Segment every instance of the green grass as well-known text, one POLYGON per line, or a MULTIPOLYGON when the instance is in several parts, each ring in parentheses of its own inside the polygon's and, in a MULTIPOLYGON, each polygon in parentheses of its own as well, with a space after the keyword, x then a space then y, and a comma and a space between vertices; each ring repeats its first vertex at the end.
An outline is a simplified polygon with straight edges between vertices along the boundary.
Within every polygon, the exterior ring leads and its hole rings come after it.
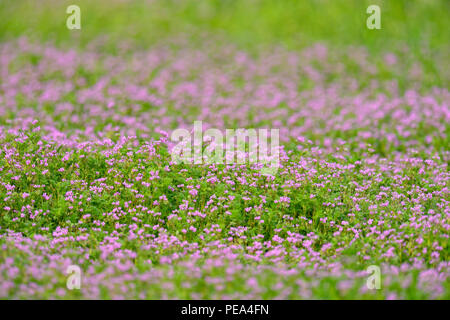
POLYGON ((439 49, 448 44, 450 25, 448 14, 450 7, 449 2, 444 0, 411 1, 401 0, 392 1, 330 0, 306 1, 283 0, 279 1, 263 0, 243 1, 225 0, 198 1, 194 0, 172 1, 107 1, 65 0, 24 1, 7 0, 0 3, 0 38, 15 37, 25 34, 44 40, 84 45, 99 36, 107 34, 112 41, 128 39, 138 41, 143 44, 149 44, 162 37, 182 33, 196 35, 207 32, 224 34, 231 41, 250 46, 257 44, 278 43, 292 47, 304 46, 316 41, 325 41, 345 45, 351 44, 364 45, 375 51, 399 42, 404 42, 411 47, 420 48, 439 49), (65 8, 72 3, 80 6, 82 18, 82 31, 69 31, 65 26, 66 17, 65 8), (366 7, 371 4, 378 4, 381 9, 382 30, 367 30, 366 25, 366 7))

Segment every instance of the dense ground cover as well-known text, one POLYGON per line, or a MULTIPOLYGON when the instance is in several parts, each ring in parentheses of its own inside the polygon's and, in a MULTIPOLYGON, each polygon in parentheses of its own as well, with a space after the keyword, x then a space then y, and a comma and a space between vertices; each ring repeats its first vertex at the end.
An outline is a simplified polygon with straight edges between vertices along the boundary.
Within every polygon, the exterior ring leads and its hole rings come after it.
MULTIPOLYGON (((172 35, 143 47, 130 39, 114 39, 114 49, 108 41, 88 33, 77 46, 67 46, 62 31, 55 31, 57 45, 27 37, 9 38, 23 28, 18 22, 0 45, 0 298, 332 298, 450 298, 449 231, 449 130, 448 53, 437 35, 432 35, 429 47, 415 48, 418 33, 410 32, 412 41, 372 53, 377 41, 339 45, 323 42, 300 47, 274 44, 271 38, 260 47, 247 48, 238 40, 233 44, 220 35, 172 35), (191 128, 195 120, 202 120, 205 128, 280 128, 280 168, 274 176, 262 176, 257 165, 192 165, 171 163, 170 131, 176 128, 191 128), (67 269, 72 264, 82 268, 81 290, 66 289, 67 269), (381 267, 381 290, 369 290, 366 285, 369 265, 381 267)), ((274 15, 260 18, 267 34, 287 39, 291 29, 270 27, 274 15)), ((178 11, 180 21, 196 21, 197 14, 178 11)), ((41 23, 33 35, 49 35, 41 23)), ((222 21, 220 17, 207 25, 212 29, 222 21)), ((322 29, 316 24, 316 39, 322 29)), ((352 29, 344 23, 343 30, 352 29)))

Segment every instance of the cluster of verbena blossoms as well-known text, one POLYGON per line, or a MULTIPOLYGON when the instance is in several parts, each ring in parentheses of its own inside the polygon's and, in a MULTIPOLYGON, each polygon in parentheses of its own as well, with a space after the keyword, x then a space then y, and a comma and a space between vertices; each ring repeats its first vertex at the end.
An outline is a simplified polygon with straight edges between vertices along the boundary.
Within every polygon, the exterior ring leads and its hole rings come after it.
POLYGON ((113 54, 102 53, 100 41, 83 51, 69 50, 22 40, 0 44, 0 298, 215 298, 219 299, 352 298, 449 298, 449 150, 450 95, 447 89, 423 85, 428 75, 424 67, 408 54, 407 48, 373 58, 361 47, 338 51, 319 44, 301 51, 273 48, 254 55, 229 45, 218 45, 213 39, 196 49, 179 40, 136 51, 125 43, 113 54), (174 129, 193 130, 194 121, 202 121, 204 129, 262 128, 279 130, 279 165, 275 175, 262 175, 259 163, 176 163, 170 154, 176 143, 169 138, 174 129), (381 290, 367 288, 367 267, 373 265, 381 267, 381 290), (67 267, 75 265, 81 269, 81 289, 67 289, 67 267))

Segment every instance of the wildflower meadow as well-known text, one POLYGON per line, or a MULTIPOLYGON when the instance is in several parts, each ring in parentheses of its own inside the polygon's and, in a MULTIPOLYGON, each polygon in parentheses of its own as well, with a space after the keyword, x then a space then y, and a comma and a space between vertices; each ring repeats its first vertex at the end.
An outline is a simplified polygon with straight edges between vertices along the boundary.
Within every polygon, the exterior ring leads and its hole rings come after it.
POLYGON ((450 115, 449 3, 445 1, 188 1, 54 1, 1 1, 0 5, 0 299, 450 299, 449 233, 450 229, 449 151, 450 115), (233 141, 225 145, 228 129, 258 133, 252 148, 248 134, 239 150, 233 141), (366 8, 373 3, 381 8, 381 29, 368 29, 366 8), (80 7, 79 28, 69 29, 67 7, 72 4, 80 7), (174 138, 175 129, 183 134, 185 144, 174 138), (259 133, 270 132, 266 141, 259 133), (176 162, 175 149, 183 159, 176 162), (260 145, 267 141, 264 156, 260 145))

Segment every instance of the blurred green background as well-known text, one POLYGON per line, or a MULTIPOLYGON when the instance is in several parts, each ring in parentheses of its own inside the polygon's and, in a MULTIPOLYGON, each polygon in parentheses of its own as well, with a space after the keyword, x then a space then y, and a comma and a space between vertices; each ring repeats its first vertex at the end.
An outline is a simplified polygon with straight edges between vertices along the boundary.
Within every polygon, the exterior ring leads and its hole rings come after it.
POLYGON ((391 0, 387 1, 375 0, 230 0, 133 0, 67 0, 1 0, 0 5, 0 36, 3 40, 8 37, 16 37, 24 34, 43 40, 54 40, 58 42, 70 42, 78 38, 81 45, 100 35, 108 35, 109 40, 135 39, 144 44, 150 44, 162 37, 183 33, 195 36, 203 32, 222 34, 240 45, 251 46, 255 44, 278 43, 291 47, 303 46, 316 41, 327 41, 337 44, 363 44, 374 50, 381 47, 402 41, 413 47, 427 47, 435 49, 448 44, 450 37, 450 0, 391 0), (80 5, 82 16, 82 29, 78 31, 68 30, 65 26, 67 15, 64 9, 71 4, 80 5), (367 30, 366 25, 367 14, 365 9, 371 4, 378 4, 381 9, 382 30, 367 30))
POLYGON ((291 49, 302 48, 316 42, 321 42, 337 48, 352 45, 364 45, 372 55, 406 46, 412 54, 436 79, 436 84, 446 83, 448 64, 442 67, 442 61, 448 62, 450 31, 450 1, 444 0, 280 0, 76 0, 0 0, 0 42, 25 35, 31 39, 79 48, 84 48, 92 39, 104 38, 106 50, 114 51, 120 41, 126 40, 134 42, 134 45, 146 47, 156 42, 180 34, 192 43, 204 41, 205 37, 217 37, 247 50, 259 51, 264 45, 281 45, 291 49), (76 3, 81 9, 81 30, 67 30, 66 25, 66 7, 76 3), (367 8, 372 3, 381 7, 381 30, 370 30, 366 28, 367 8))

